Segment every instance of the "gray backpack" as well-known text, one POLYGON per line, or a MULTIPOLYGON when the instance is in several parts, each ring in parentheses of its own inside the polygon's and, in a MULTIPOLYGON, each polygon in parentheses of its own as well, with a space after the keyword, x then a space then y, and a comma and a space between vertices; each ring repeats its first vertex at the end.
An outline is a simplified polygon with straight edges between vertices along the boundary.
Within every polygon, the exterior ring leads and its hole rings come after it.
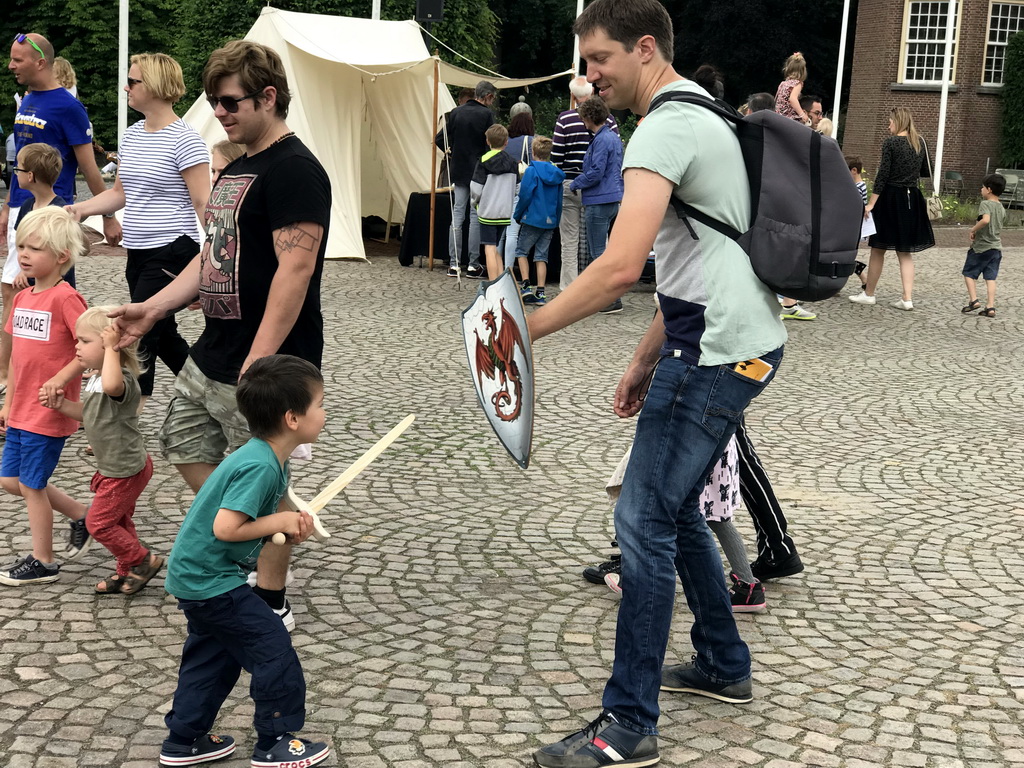
POLYGON ((654 99, 649 112, 670 100, 692 104, 708 109, 735 125, 748 174, 751 193, 751 223, 744 233, 672 197, 672 203, 678 214, 695 220, 737 241, 748 255, 755 275, 777 294, 802 301, 819 301, 836 295, 853 273, 865 208, 838 143, 795 121, 766 110, 743 117, 728 105, 694 93, 671 91, 654 99))

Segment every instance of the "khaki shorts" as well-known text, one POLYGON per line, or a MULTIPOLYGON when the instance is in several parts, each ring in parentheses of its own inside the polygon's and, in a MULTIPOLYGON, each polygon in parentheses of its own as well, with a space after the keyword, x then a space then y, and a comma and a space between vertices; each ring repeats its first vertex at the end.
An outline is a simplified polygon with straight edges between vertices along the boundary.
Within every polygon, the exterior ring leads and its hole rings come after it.
POLYGON ((173 397, 159 435, 161 449, 165 458, 174 465, 195 463, 220 464, 228 451, 233 451, 245 444, 251 437, 246 420, 239 412, 235 396, 236 386, 211 380, 203 374, 190 357, 175 380, 173 397))

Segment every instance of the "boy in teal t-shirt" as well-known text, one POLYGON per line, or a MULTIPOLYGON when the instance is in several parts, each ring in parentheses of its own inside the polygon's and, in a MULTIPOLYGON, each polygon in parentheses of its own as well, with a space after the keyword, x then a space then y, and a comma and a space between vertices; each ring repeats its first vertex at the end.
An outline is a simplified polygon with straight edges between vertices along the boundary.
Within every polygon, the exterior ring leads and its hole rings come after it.
POLYGON ((981 190, 982 199, 976 223, 969 232, 971 243, 962 272, 969 297, 969 304, 961 310, 964 314, 974 312, 981 307, 977 297, 976 282, 980 275, 986 281, 987 305, 977 314, 991 318, 995 317, 995 306, 996 280, 1002 255, 1001 232, 1006 213, 999 199, 1005 188, 1005 178, 999 174, 990 174, 983 179, 981 190))
POLYGON ((221 759, 235 752, 234 738, 209 733, 220 709, 243 668, 251 673, 251 694, 255 704, 254 724, 258 737, 251 763, 266 768, 319 764, 330 754, 327 744, 300 739, 291 733, 304 727, 306 683, 288 632, 278 616, 245 582, 255 565, 265 538, 281 532, 292 545, 304 541, 312 532, 312 517, 306 512, 276 511, 289 482, 288 457, 299 444, 314 442, 325 424, 322 375, 315 366, 297 357, 277 354, 256 360, 241 377, 236 394, 239 410, 248 422, 253 438, 221 462, 198 492, 176 539, 169 558, 166 588, 177 600, 189 623, 172 708, 164 719, 170 734, 161 747, 160 764, 167 766, 191 765, 221 759))

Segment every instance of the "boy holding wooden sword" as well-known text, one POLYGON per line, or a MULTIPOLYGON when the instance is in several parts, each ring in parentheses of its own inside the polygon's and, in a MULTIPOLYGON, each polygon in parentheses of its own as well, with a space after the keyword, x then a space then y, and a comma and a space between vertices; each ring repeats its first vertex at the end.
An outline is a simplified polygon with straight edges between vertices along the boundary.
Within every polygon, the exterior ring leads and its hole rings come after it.
POLYGON ((310 362, 288 355, 273 355, 256 360, 243 374, 236 391, 239 410, 248 422, 253 438, 218 465, 200 490, 179 532, 169 558, 166 586, 189 621, 172 708, 164 720, 170 732, 159 754, 163 766, 191 765, 221 759, 235 752, 234 738, 209 733, 242 668, 252 673, 251 694, 255 704, 254 725, 258 736, 250 765, 262 768, 317 764, 328 757, 329 745, 296 737, 293 732, 303 728, 305 715, 305 685, 302 670, 287 630, 271 607, 246 584, 247 573, 255 566, 265 538, 283 532, 291 545, 303 542, 313 533, 313 519, 307 511, 277 511, 289 479, 288 457, 298 444, 315 442, 325 423, 322 374, 310 362))

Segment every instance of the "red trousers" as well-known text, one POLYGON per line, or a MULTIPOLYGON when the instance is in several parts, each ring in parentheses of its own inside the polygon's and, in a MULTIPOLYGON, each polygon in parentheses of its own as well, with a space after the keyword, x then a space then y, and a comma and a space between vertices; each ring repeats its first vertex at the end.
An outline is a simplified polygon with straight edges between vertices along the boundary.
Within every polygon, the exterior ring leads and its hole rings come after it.
POLYGON ((149 556, 149 551, 140 543, 133 520, 137 501, 153 474, 152 458, 147 456, 146 464, 137 474, 124 478, 109 478, 97 472, 92 479, 89 489, 96 494, 86 516, 86 526, 90 535, 107 549, 116 559, 116 573, 120 576, 126 576, 131 568, 140 564, 149 556))

